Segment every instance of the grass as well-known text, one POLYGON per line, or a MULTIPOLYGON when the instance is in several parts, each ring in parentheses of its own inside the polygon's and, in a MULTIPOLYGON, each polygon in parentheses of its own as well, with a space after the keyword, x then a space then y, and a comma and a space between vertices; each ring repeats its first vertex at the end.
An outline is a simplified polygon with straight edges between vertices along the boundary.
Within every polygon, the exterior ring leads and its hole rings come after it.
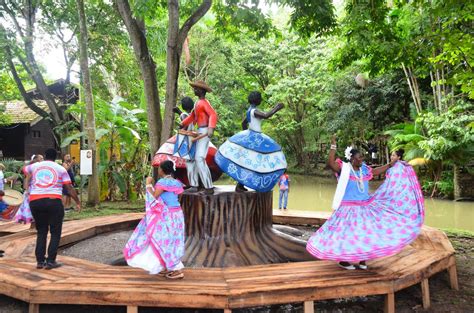
POLYGON ((112 215, 125 213, 129 213, 144 212, 145 205, 143 200, 137 200, 135 201, 122 201, 106 202, 102 202, 98 208, 87 206, 82 208, 81 212, 73 211, 66 214, 65 220, 77 220, 95 217, 112 215))
POLYGON ((474 232, 466 230, 455 229, 451 228, 441 228, 441 230, 445 232, 448 236, 453 237, 459 237, 470 238, 474 239, 474 232))

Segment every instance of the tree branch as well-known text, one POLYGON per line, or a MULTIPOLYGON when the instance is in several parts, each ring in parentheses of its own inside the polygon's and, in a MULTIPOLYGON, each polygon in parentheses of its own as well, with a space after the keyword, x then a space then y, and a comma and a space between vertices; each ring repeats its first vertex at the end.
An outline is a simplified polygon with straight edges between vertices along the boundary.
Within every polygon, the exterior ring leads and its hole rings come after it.
POLYGON ((212 4, 212 0, 204 0, 201 4, 196 10, 184 23, 180 29, 178 35, 178 39, 177 43, 179 48, 181 48, 184 42, 185 41, 190 30, 209 10, 212 4))
POLYGON ((128 0, 115 0, 114 2, 119 13, 121 15, 125 25, 130 35, 131 42, 134 47, 134 50, 138 59, 143 59, 141 58, 147 57, 148 53, 144 51, 144 46, 143 42, 146 42, 144 21, 136 19, 132 16, 132 12, 128 0))
POLYGON ((31 79, 32 80, 34 81, 34 78, 31 70, 27 64, 26 60, 20 55, 17 55, 17 57, 25 70, 31 79))
POLYGON ((16 18, 15 14, 12 9, 8 7, 8 6, 4 0, 1 0, 0 4, 2 5, 4 9, 8 14, 11 18, 15 27, 15 28, 22 39, 24 38, 24 34, 22 29, 21 28, 17 19, 16 18))
MULTIPOLYGON (((50 116, 47 112, 36 105, 32 100, 28 94, 17 72, 14 64, 12 58, 13 60, 12 54, 10 48, 7 44, 4 48, 5 53, 7 62, 15 82, 27 106, 33 111, 39 115, 45 118, 50 118, 50 116)), ((3 30, 3 26, 1 26, 3 30)))

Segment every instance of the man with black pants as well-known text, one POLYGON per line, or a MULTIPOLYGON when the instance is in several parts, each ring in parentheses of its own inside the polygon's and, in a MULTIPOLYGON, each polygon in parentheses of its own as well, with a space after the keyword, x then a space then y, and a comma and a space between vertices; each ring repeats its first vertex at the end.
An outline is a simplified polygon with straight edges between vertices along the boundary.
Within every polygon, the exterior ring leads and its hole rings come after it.
POLYGON ((57 251, 61 236, 64 213, 64 208, 62 202, 62 190, 64 185, 77 204, 77 209, 80 209, 80 201, 74 189, 71 185, 71 180, 65 168, 55 162, 57 155, 56 149, 48 149, 45 153, 45 161, 29 165, 24 169, 27 176, 24 183, 26 191, 30 185, 30 191, 29 198, 31 211, 36 223, 37 235, 37 239, 35 252, 37 263, 37 269, 52 269, 62 266, 56 261, 57 251), (48 257, 46 258, 46 249, 48 230, 50 231, 51 237, 48 249, 48 257))

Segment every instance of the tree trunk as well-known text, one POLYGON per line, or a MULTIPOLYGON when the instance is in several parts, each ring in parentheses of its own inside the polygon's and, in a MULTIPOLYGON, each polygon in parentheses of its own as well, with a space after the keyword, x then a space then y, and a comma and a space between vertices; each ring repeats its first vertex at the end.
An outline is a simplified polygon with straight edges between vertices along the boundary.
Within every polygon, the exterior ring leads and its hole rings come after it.
POLYGON ((168 0, 168 15, 169 19, 167 47, 167 70, 166 85, 165 108, 163 124, 161 135, 161 142, 164 143, 171 135, 174 119, 173 107, 176 105, 177 101, 178 81, 179 75, 180 61, 184 43, 190 30, 206 13, 210 9, 212 2, 211 0, 204 0, 192 15, 188 18, 180 29, 179 26, 179 0, 168 0))
POLYGON ((168 0, 168 28, 167 51, 166 59, 167 59, 166 87, 165 102, 165 108, 161 136, 161 143, 164 143, 171 135, 174 119, 173 107, 176 106, 180 61, 182 46, 181 50, 178 43, 179 29, 179 5, 178 0, 168 0))
POLYGON ((313 259, 305 249, 306 243, 301 240, 273 229, 272 216, 272 192, 260 193, 254 192, 236 193, 233 186, 220 186, 214 195, 205 195, 184 193, 180 200, 185 217, 186 241, 185 255, 183 261, 187 267, 227 267, 309 260, 313 259))
POLYGON ((34 56, 33 49, 33 36, 24 40, 25 49, 27 61, 32 74, 32 78, 35 82, 37 90, 39 91, 42 97, 47 104, 54 122, 56 125, 60 125, 63 120, 63 116, 56 101, 54 99, 40 71, 34 56))
POLYGON ((435 109, 439 112, 441 111, 440 104, 438 102, 438 98, 436 94, 436 89, 434 83, 435 83, 435 79, 432 71, 430 69, 430 75, 432 90, 433 96, 433 100, 435 107, 435 109))
POLYGON ((116 7, 128 31, 136 59, 139 64, 144 85, 144 89, 147 106, 147 116, 149 132, 149 140, 151 148, 151 156, 158 150, 160 142, 160 136, 162 125, 159 96, 156 74, 156 67, 148 48, 145 33, 145 28, 144 21, 134 18, 132 14, 128 0, 115 0, 116 7))
POLYGON ((80 26, 79 39, 80 63, 86 107, 86 131, 88 139, 88 148, 92 150, 92 175, 89 180, 88 189, 88 199, 87 203, 94 206, 98 205, 100 200, 99 197, 99 183, 97 159, 96 137, 95 130, 95 121, 93 97, 91 81, 88 63, 88 59, 87 42, 88 38, 86 20, 84 9, 84 4, 83 0, 76 0, 80 26))
POLYGON ((422 108, 421 101, 419 94, 419 90, 418 85, 416 79, 413 75, 412 71, 409 67, 407 68, 403 62, 402 64, 402 68, 406 77, 412 97, 412 98, 414 102, 417 113, 419 114, 422 112, 422 108))
POLYGON ((471 186, 474 186, 474 176, 468 172, 457 165, 453 165, 453 169, 454 175, 453 179, 454 189, 454 200, 458 201, 461 200, 474 200, 474 188, 471 186))

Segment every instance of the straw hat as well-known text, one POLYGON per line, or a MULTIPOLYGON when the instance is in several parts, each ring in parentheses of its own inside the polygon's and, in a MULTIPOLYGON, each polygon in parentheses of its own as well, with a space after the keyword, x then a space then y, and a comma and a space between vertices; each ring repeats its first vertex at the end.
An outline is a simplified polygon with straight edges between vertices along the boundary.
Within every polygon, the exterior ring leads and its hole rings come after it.
POLYGON ((213 91, 212 88, 207 85, 204 81, 199 80, 191 83, 189 84, 193 87, 195 87, 200 88, 206 90, 207 92, 211 92, 213 91))
POLYGON ((0 163, 0 170, 5 170, 6 168, 4 164, 2 163, 0 163))

